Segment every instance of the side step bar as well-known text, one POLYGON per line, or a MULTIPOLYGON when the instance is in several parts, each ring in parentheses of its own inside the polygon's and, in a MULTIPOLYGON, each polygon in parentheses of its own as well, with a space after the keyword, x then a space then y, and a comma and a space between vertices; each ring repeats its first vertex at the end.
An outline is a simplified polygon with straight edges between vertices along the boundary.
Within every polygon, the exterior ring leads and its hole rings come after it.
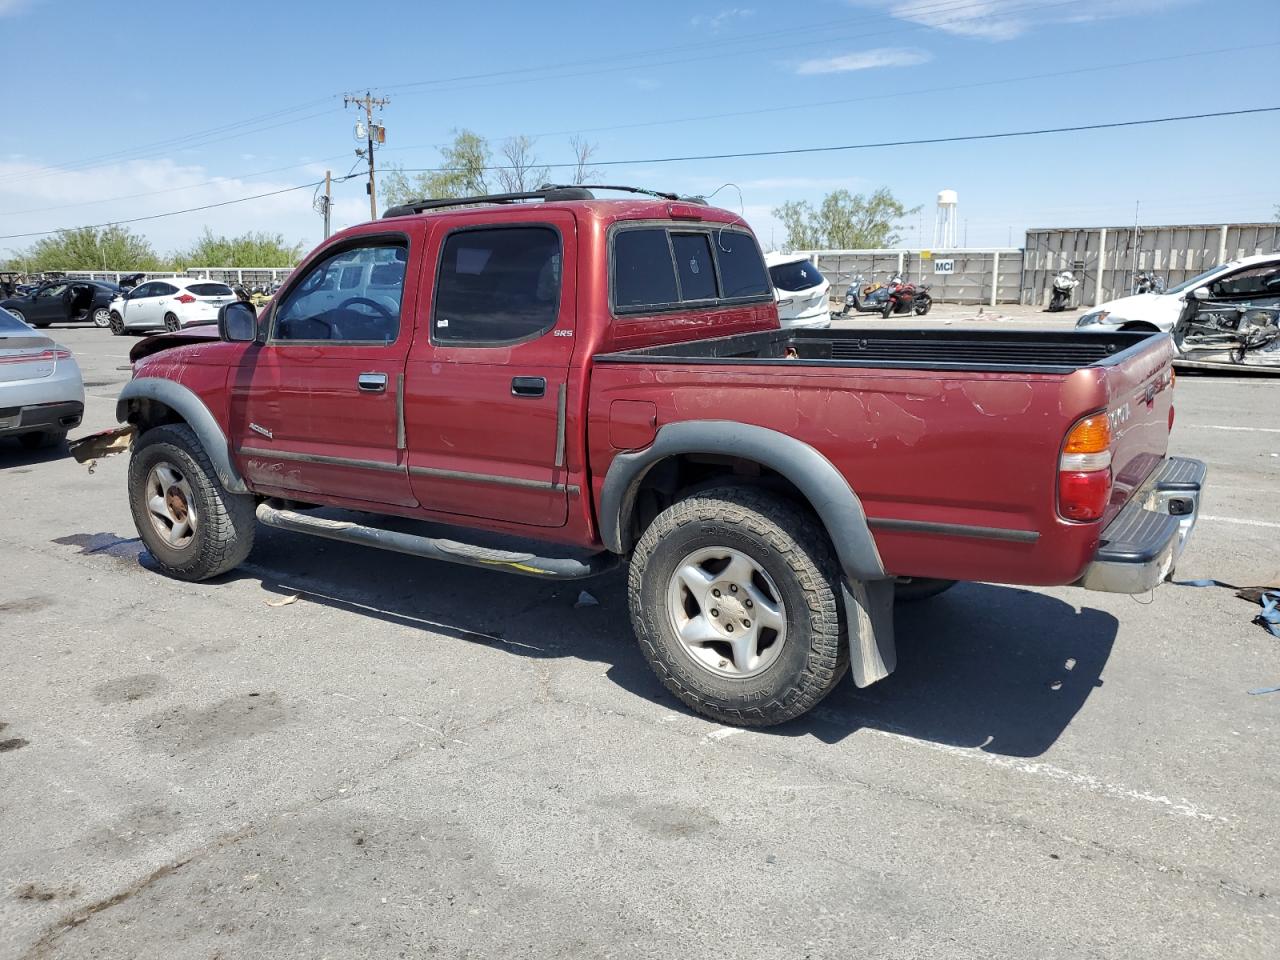
POLYGON ((533 554, 485 548, 445 539, 433 538, 343 521, 309 516, 263 503, 257 507, 256 515, 259 521, 270 527, 437 560, 475 567, 493 569, 551 580, 574 580, 596 576, 617 566, 621 558, 606 551, 582 559, 541 557, 533 554))

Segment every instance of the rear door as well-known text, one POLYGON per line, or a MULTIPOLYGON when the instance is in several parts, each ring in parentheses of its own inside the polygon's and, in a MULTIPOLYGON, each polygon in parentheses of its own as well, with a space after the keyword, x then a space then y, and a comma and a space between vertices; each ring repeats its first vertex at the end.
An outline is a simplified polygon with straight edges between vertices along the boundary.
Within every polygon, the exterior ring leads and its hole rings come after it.
POLYGON ((405 360, 413 333, 418 255, 411 256, 409 237, 400 231, 348 237, 317 253, 282 293, 273 311, 266 343, 249 345, 232 377, 232 440, 247 478, 257 487, 291 493, 304 500, 309 492, 376 504, 414 506, 404 455, 402 388, 405 360), (363 282, 343 289, 341 299, 332 296, 344 274, 362 276, 363 282))
POLYGON ((481 223, 444 231, 432 238, 434 285, 425 280, 420 324, 430 335, 419 334, 408 363, 406 405, 410 476, 417 501, 425 508, 443 513, 547 527, 563 526, 567 518, 567 473, 565 450, 568 373, 574 345, 576 310, 576 237, 574 216, 566 211, 538 210, 535 216, 508 223, 481 223))

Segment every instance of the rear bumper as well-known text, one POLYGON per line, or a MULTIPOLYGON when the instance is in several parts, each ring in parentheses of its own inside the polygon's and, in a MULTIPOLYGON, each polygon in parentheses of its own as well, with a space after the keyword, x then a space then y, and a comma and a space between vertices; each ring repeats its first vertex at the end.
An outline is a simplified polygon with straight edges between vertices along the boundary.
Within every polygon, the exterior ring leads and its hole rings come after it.
POLYGON ((1169 458, 1130 499, 1125 507, 1104 530, 1098 550, 1077 585, 1096 591, 1133 594, 1146 592, 1173 576, 1177 561, 1197 521, 1201 491, 1208 470, 1203 462, 1186 458, 1169 458))
POLYGON ((62 402, 25 406, 20 408, 15 420, 12 415, 6 416, 6 410, 0 410, 0 436, 9 435, 17 435, 46 430, 64 432, 79 425, 83 414, 83 402, 62 402))

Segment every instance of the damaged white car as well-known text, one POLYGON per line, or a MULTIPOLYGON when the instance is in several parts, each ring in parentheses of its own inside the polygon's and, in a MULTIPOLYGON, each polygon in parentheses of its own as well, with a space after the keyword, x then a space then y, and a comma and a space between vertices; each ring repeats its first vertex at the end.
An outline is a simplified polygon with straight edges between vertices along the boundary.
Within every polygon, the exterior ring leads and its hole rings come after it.
POLYGON ((1180 354, 1176 363, 1182 367, 1239 365, 1280 370, 1280 328, 1276 327, 1280 308, 1280 252, 1247 257, 1216 266, 1160 294, 1148 293, 1118 299, 1101 305, 1081 317, 1076 326, 1082 331, 1131 330, 1157 330, 1172 333, 1180 354))

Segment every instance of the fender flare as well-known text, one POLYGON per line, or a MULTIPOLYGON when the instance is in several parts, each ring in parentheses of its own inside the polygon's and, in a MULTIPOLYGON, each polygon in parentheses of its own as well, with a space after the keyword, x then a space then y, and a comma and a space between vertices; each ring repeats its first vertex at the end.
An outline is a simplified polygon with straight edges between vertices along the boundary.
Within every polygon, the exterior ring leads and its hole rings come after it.
POLYGON ((859 498, 833 464, 813 447, 791 436, 762 427, 730 421, 685 421, 661 426, 652 444, 643 450, 617 453, 606 474, 599 503, 600 534, 607 549, 622 554, 632 548, 626 532, 640 484, 651 469, 665 459, 683 454, 716 454, 751 460, 773 470, 796 486, 818 515, 832 541, 844 574, 841 589, 849 637, 851 669, 856 686, 864 687, 888 675, 896 666, 893 608, 894 581, 884 568, 859 498))
POLYGON ((195 433, 208 456, 222 485, 231 493, 250 493, 247 485, 231 460, 228 441, 218 422, 198 395, 186 387, 174 381, 155 377, 145 377, 131 380, 120 393, 116 408, 116 420, 123 423, 128 420, 130 402, 137 400, 153 400, 164 404, 175 411, 195 433))

